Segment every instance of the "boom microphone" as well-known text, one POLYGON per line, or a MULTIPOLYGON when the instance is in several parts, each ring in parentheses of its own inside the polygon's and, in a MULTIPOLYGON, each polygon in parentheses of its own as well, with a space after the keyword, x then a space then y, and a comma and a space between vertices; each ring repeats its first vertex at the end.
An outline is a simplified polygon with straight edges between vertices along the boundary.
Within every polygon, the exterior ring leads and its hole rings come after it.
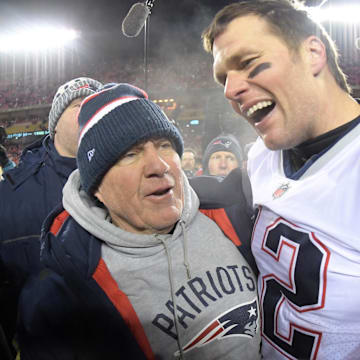
POLYGON ((122 31, 125 36, 130 37, 135 37, 139 35, 141 31, 144 26, 147 19, 151 12, 149 7, 144 3, 135 3, 130 9, 127 15, 124 19, 122 23, 122 31))

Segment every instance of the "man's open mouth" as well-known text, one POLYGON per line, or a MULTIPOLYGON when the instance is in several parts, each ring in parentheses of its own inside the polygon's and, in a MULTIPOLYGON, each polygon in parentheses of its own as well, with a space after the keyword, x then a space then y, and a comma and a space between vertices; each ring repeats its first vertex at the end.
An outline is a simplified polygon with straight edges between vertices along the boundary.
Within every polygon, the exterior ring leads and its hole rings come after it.
POLYGON ((170 192, 172 188, 173 187, 165 187, 167 188, 160 189, 154 192, 149 194, 148 196, 161 196, 166 194, 170 192))
POLYGON ((273 110, 276 104, 275 102, 271 101, 263 101, 254 105, 249 109, 248 110, 246 114, 249 119, 256 123, 260 122, 263 118, 273 110))

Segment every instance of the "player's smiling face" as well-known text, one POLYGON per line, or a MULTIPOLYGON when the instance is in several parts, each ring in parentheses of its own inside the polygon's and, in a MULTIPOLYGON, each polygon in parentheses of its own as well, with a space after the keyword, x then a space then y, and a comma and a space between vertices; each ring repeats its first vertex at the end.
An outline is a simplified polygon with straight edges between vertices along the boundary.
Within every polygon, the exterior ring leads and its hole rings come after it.
POLYGON ((298 53, 290 50, 282 39, 270 32, 267 23, 253 14, 235 19, 229 24, 224 32, 215 38, 213 49, 214 62, 213 67, 215 79, 224 86, 225 95, 230 101, 235 111, 247 119, 264 141, 267 147, 274 150, 278 149, 291 148, 316 135, 313 121, 316 117, 317 111, 314 81, 314 66, 311 66, 311 60, 310 46, 306 46, 311 39, 305 40, 298 53))

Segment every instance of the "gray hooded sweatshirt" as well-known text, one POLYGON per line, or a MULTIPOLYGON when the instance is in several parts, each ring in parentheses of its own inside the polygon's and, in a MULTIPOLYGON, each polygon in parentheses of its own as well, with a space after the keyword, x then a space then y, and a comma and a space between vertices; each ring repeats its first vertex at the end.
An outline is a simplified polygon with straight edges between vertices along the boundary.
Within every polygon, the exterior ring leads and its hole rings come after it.
POLYGON ((171 234, 160 234, 146 235, 127 232, 111 223, 107 210, 99 207, 94 200, 81 190, 79 173, 76 169, 71 175, 63 191, 63 205, 72 217, 86 230, 102 242, 101 255, 118 287, 126 295, 135 311, 156 359, 223 360, 260 360, 260 345, 259 312, 255 277, 250 267, 236 247, 213 221, 199 211, 199 201, 184 175, 184 208, 180 218, 171 234))

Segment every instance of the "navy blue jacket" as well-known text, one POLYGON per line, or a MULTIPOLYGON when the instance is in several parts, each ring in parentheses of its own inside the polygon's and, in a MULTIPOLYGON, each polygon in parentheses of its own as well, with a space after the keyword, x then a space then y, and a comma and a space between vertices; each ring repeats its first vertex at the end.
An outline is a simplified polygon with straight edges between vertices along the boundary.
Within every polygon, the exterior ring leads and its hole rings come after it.
POLYGON ((69 175, 76 167, 76 159, 61 157, 57 152, 51 139, 47 136, 27 147, 23 152, 18 167, 3 174, 4 180, 0 182, 0 282, 0 320, 9 338, 13 335, 17 308, 17 299, 22 286, 29 275, 37 273, 42 267, 40 260, 40 236, 42 223, 50 212, 62 199, 62 189, 69 175))
POLYGON ((22 360, 61 360, 140 359, 152 358, 150 349, 141 343, 141 326, 134 311, 127 301, 127 297, 118 288, 101 257, 101 242, 81 227, 60 205, 48 218, 44 223, 42 240, 41 259, 46 267, 37 278, 31 277, 24 286, 19 303, 19 321, 18 334, 22 360), (148 356, 144 356, 148 348, 148 356))

